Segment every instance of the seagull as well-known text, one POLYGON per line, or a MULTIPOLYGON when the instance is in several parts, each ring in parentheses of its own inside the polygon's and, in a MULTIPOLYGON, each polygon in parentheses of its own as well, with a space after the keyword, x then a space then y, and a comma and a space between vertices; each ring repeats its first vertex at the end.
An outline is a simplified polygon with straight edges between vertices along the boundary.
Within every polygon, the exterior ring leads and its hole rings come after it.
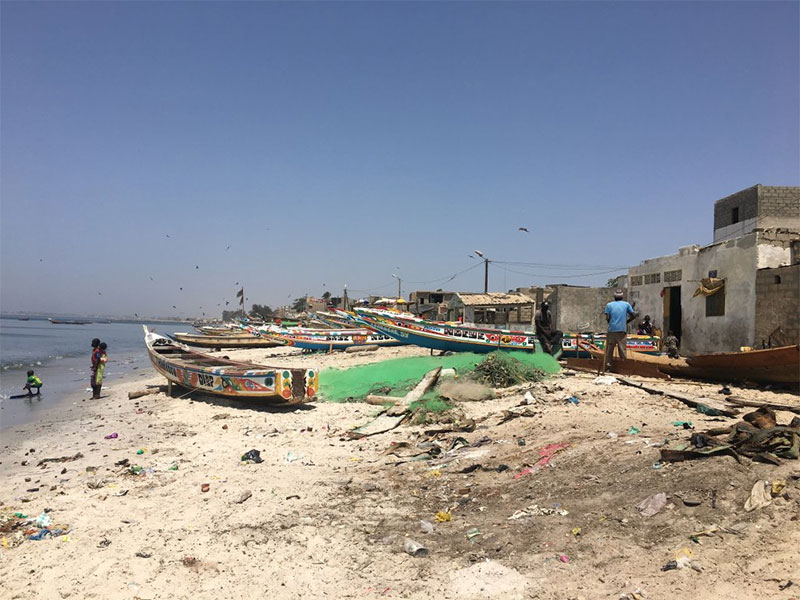
POLYGON ((170 238, 170 235, 168 234, 165 235, 167 236, 165 237, 170 238))
POLYGON ((41 258, 38 260, 41 262, 43 262, 43 259, 41 258))
POLYGON ((231 246, 229 244, 226 248, 226 251, 230 250, 231 246))
POLYGON ((196 265, 196 269, 199 269, 199 267, 200 266, 196 265))
POLYGON ((101 292, 97 292, 99 293, 97 294, 102 296, 102 293, 101 292))
POLYGON ((178 289, 182 291, 184 289, 182 287, 178 287, 180 288, 178 289))
POLYGON ((175 309, 177 308, 175 305, 171 306, 175 309))
POLYGON ((139 317, 138 313, 134 313, 137 318, 139 317))
POLYGON ((468 258, 474 259, 475 258, 474 255, 468 255, 468 258))
POLYGON ((239 282, 236 282, 235 285, 238 286, 239 284, 239 282))
POLYGON ((518 230, 521 231, 525 232, 529 232, 529 230, 525 227, 519 227, 518 230))
POLYGON ((151 281, 153 281, 153 277, 151 276, 149 277, 151 281))
POLYGON ((229 303, 228 301, 225 301, 225 304, 226 306, 230 304, 229 303))

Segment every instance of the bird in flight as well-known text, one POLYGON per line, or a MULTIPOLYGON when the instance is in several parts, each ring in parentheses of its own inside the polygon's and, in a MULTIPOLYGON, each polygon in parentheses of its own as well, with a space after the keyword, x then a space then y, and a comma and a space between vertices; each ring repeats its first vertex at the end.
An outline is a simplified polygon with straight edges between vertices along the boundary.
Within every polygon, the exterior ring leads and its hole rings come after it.
POLYGON ((199 269, 199 267, 200 266, 196 265, 196 269, 199 269))
POLYGON ((175 309, 177 308, 175 305, 171 306, 175 309))
POLYGON ((149 277, 152 282, 153 278, 153 277, 151 276, 149 277))
POLYGON ((226 251, 230 250, 231 246, 229 244, 226 248, 226 251))
POLYGON ((167 236, 165 237, 170 238, 170 235, 168 234, 165 235, 167 236))
POLYGON ((519 227, 518 230, 521 231, 525 232, 529 232, 529 230, 525 227, 519 227))
POLYGON ((102 293, 101 292, 97 292, 99 293, 97 294, 102 296, 102 293))
POLYGON ((181 291, 184 289, 181 287, 179 287, 179 290, 181 291))

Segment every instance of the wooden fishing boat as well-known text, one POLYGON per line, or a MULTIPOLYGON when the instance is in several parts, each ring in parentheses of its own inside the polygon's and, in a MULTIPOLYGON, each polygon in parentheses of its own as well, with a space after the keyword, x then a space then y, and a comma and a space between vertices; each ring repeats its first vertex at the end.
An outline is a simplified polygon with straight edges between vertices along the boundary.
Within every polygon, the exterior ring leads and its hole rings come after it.
POLYGON ((253 335, 240 330, 237 335, 202 335, 178 332, 174 333, 170 336, 180 342, 193 346, 208 348, 269 348, 281 345, 280 343, 273 339, 253 335))
POLYGON ((53 324, 81 325, 92 324, 92 321, 80 320, 71 320, 59 319, 49 318, 48 320, 53 324))
POLYGON ((354 346, 377 346, 382 347, 403 345, 407 343, 398 340, 391 336, 368 329, 306 330, 267 331, 263 334, 270 338, 285 345, 300 348, 304 350, 325 351, 342 350, 354 346))
MULTIPOLYGON (((404 342, 435 350, 486 353, 498 350, 538 352, 542 352, 541 347, 533 332, 493 329, 455 323, 434 322, 403 314, 366 308, 356 308, 355 310, 360 319, 371 328, 404 342)), ((562 351, 559 347, 554 355, 558 357, 562 351)))
POLYGON ((664 372, 683 376, 722 382, 738 382, 747 381, 765 384, 785 384, 800 385, 800 344, 781 347, 740 352, 720 353, 693 356, 686 359, 687 366, 678 373, 673 373, 669 365, 664 372))
POLYGON ((318 373, 316 369, 279 368, 234 361, 197 352, 183 344, 150 331, 143 325, 146 345, 151 362, 156 370, 171 382, 187 388, 222 397, 271 399, 289 403, 303 403, 313 399, 318 389, 318 373))
MULTIPOLYGON (((590 358, 591 354, 582 345, 589 343, 602 351, 605 347, 606 334, 589 334, 565 333, 562 339, 562 358, 590 358)), ((660 337, 634 334, 626 336, 626 348, 628 352, 635 352, 652 355, 660 355, 659 344, 660 337)))

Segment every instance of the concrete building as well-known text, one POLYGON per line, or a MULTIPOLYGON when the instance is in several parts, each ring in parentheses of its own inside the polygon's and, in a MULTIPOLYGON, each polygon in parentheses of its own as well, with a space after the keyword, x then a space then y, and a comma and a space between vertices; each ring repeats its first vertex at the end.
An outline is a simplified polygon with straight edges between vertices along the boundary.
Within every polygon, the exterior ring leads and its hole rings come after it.
POLYGON ((409 299, 409 303, 408 310, 414 314, 429 320, 442 320, 447 319, 448 303, 456 294, 456 292, 439 290, 432 291, 428 290, 422 290, 411 292, 409 299))
POLYGON ((564 332, 579 333, 601 333, 606 331, 607 325, 604 312, 607 303, 613 300, 614 288, 599 288, 563 285, 552 285, 552 291, 547 298, 553 316, 555 328, 564 332))
MULTIPOLYGON (((735 351, 744 346, 760 346, 765 331, 775 323, 791 321, 791 305, 768 301, 766 296, 800 295, 792 270, 775 274, 770 270, 792 265, 792 247, 797 247, 800 239, 800 187, 774 187, 757 185, 717 201, 714 207, 714 243, 706 246, 693 245, 680 248, 676 254, 647 260, 628 270, 630 299, 640 315, 650 314, 657 326, 666 331, 671 329, 681 339, 681 353, 687 355, 716 352, 735 351), (788 284, 779 290, 773 288, 776 275, 788 284)), ((794 303, 794 316, 798 312, 794 303)))
POLYGON ((531 330, 535 311, 535 303, 534 299, 526 295, 518 293, 468 293, 458 292, 450 300, 448 306, 448 320, 455 321, 461 318, 466 323, 494 325, 498 327, 531 330))

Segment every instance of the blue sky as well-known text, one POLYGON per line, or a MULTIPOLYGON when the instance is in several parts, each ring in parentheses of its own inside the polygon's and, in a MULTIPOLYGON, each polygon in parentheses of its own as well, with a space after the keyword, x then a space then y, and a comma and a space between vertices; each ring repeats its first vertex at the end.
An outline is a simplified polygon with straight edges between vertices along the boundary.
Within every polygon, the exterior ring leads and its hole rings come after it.
POLYGON ((478 249, 491 259, 541 265, 491 265, 490 290, 553 282, 594 285, 606 282, 607 270, 675 251, 680 245, 711 242, 713 200, 755 184, 800 184, 800 15, 798 2, 610 3, 6 3, 1 4, 0 306, 7 311, 172 315, 211 314, 244 283, 249 301, 277 306, 303 294, 338 293, 345 284, 356 294, 397 292, 392 273, 400 273, 405 294, 414 289, 482 290, 483 274, 480 265, 448 282, 448 277, 478 264, 467 256, 478 249))

